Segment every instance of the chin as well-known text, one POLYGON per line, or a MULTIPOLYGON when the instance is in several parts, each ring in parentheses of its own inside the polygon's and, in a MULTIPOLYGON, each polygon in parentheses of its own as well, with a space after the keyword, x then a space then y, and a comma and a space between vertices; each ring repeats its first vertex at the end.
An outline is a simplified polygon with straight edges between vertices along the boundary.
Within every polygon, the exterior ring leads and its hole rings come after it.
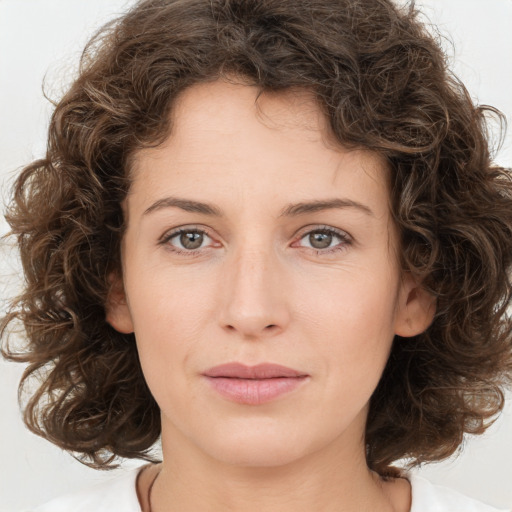
POLYGON ((203 444, 202 449, 215 459, 229 465, 240 467, 255 468, 266 468, 284 466, 294 462, 304 457, 309 453, 319 448, 312 439, 305 439, 296 432, 281 429, 277 431, 256 427, 237 431, 231 430, 221 435, 210 438, 211 443, 203 444))

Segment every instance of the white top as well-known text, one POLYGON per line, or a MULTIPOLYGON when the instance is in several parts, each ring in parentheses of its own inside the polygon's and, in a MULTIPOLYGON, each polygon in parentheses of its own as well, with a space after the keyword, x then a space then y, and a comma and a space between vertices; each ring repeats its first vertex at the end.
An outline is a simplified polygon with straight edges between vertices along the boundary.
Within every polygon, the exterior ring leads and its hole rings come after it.
MULTIPOLYGON (((124 475, 107 481, 89 489, 65 495, 55 499, 29 512, 141 512, 136 492, 136 480, 140 467, 124 475)), ((411 483, 412 491, 412 504, 410 512, 512 512, 512 510, 500 510, 463 495, 446 487, 435 485, 418 475, 411 475, 407 477, 411 483)))

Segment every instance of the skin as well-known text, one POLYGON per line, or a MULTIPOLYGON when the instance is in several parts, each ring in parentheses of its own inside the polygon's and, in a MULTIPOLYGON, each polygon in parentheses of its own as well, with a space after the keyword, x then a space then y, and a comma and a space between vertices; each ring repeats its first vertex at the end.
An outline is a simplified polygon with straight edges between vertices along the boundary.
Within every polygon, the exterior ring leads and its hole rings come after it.
POLYGON ((163 464, 141 475, 138 488, 143 508, 148 511, 147 489, 159 471, 151 496, 152 512, 243 511, 409 511, 411 489, 405 478, 384 482, 366 466, 363 440, 369 400, 384 369, 395 333, 407 337, 423 332, 433 318, 431 300, 409 274, 401 274, 397 261, 397 235, 389 212, 388 171, 384 161, 369 151, 349 151, 333 143, 321 110, 307 92, 262 93, 252 86, 221 81, 189 87, 179 98, 173 112, 171 135, 161 146, 138 152, 132 170, 133 184, 124 206, 128 222, 122 250, 123 274, 114 287, 108 307, 107 320, 120 332, 134 332, 145 377, 162 413, 163 464), (238 404, 221 396, 208 385, 201 373, 214 366, 235 361, 250 365, 268 361, 293 368, 309 375, 297 389, 263 405, 238 404), (171 204, 170 197, 207 203, 220 213, 192 212, 171 204), (341 199, 341 205, 291 213, 288 205, 341 199), (176 228, 185 228, 198 245, 194 253, 186 238, 175 234, 176 228))

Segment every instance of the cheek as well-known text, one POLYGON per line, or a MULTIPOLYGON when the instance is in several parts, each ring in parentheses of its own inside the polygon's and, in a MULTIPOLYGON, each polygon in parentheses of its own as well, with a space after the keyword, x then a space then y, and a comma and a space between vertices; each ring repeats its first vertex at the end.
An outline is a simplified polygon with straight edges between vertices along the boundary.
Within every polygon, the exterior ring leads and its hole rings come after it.
POLYGON ((166 385, 185 371, 191 371, 189 359, 196 359, 190 356, 200 351, 200 343, 203 338, 206 326, 211 325, 215 292, 214 287, 205 285, 211 281, 204 276, 183 272, 171 271, 167 268, 152 268, 147 271, 142 270, 132 276, 127 276, 127 293, 131 300, 129 302, 141 364, 148 384, 154 393, 160 387, 166 385))
POLYGON ((353 339, 370 344, 389 337, 393 332, 397 291, 397 280, 390 275, 373 273, 364 268, 359 271, 352 269, 348 271, 343 271, 336 275, 319 276, 315 279, 306 278, 299 289, 307 290, 300 299, 300 308, 310 319, 310 324, 315 328, 336 330, 341 339, 353 339))
POLYGON ((151 331, 156 332, 161 331, 166 332, 178 330, 184 333, 191 329, 197 328, 201 320, 201 312, 209 309, 211 282, 211 275, 202 271, 195 271, 191 268, 173 268, 169 263, 149 266, 135 262, 131 267, 138 270, 127 276, 127 294, 136 332, 142 333, 151 331))
POLYGON ((317 280, 314 285, 310 284, 310 292, 303 300, 301 306, 303 328, 308 330, 308 337, 322 354, 326 368, 322 370, 329 377, 331 389, 337 388, 339 393, 358 388, 364 393, 373 391, 386 364, 394 337, 394 325, 396 297, 396 281, 379 277, 368 272, 355 274, 346 272, 340 280, 335 279, 317 280))

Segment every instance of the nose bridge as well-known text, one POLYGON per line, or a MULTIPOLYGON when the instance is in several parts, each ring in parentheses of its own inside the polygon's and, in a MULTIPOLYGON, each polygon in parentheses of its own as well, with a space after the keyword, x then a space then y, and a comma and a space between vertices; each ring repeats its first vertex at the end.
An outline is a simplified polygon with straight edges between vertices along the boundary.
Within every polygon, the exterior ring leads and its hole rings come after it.
POLYGON ((248 337, 259 337, 285 329, 289 316, 282 288, 282 280, 283 276, 279 260, 271 245, 262 243, 246 238, 233 251, 226 263, 226 274, 223 305, 221 321, 225 328, 236 331, 241 335, 248 337))

